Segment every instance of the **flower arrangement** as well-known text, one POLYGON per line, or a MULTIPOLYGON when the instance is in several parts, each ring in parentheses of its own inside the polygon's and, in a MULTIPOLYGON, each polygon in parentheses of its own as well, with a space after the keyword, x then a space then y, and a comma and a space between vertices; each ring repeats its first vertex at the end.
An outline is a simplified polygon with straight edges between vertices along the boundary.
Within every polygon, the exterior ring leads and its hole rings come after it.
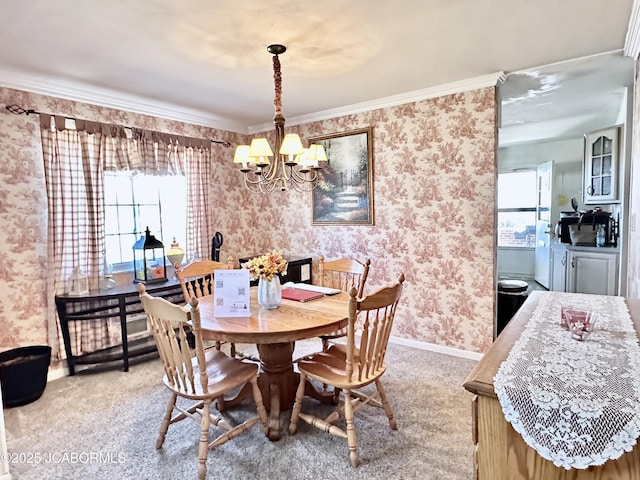
POLYGON ((247 268, 250 272, 250 276, 252 280, 263 279, 270 282, 274 277, 275 274, 280 273, 286 274, 287 268, 287 263, 284 259, 281 252, 272 251, 260 256, 256 257, 243 264, 243 268, 247 268))

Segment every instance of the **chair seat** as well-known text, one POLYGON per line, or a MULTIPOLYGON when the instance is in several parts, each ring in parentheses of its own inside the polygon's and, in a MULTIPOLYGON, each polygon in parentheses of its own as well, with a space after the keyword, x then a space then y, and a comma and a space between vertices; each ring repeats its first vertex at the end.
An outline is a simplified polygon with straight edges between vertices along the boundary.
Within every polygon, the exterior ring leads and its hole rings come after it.
POLYGON ((310 377, 327 384, 330 384, 341 389, 356 389, 366 385, 372 382, 378 377, 383 374, 387 366, 383 364, 376 372, 371 372, 360 381, 358 379, 359 352, 356 350, 354 357, 354 370, 351 382, 347 381, 346 366, 346 351, 344 345, 334 345, 328 351, 317 353, 298 362, 298 369, 310 377))
POLYGON ((171 390, 187 398, 196 400, 211 397, 217 397, 256 376, 258 368, 256 364, 244 362, 235 358, 233 358, 218 350, 209 349, 205 351, 205 355, 208 377, 208 392, 204 394, 199 378, 200 372, 196 356, 191 360, 195 382, 195 391, 179 388, 168 379, 167 374, 163 378, 163 383, 171 390))

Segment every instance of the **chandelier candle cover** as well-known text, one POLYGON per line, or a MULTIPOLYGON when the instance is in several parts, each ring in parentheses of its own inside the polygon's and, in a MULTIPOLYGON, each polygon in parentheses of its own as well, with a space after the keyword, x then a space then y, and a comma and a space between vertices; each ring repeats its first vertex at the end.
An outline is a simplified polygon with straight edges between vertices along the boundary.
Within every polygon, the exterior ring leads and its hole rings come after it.
POLYGON ((244 264, 243 267, 249 270, 251 279, 254 280, 258 279, 258 302, 262 308, 269 309, 275 309, 280 305, 282 298, 279 273, 286 274, 287 267, 287 263, 280 252, 272 251, 261 256, 255 257, 244 264))
POLYGON ((233 162, 242 164, 240 170, 244 175, 245 186, 253 193, 271 193, 276 187, 283 191, 287 191, 292 187, 298 191, 311 191, 317 186, 318 180, 319 161, 327 161, 323 145, 313 144, 304 149, 300 137, 296 134, 284 134, 285 119, 282 113, 282 82, 279 55, 284 53, 286 49, 285 45, 274 44, 267 47, 267 51, 273 55, 275 94, 274 102, 275 114, 273 121, 275 126, 275 147, 276 155, 272 163, 269 158, 275 156, 266 138, 254 138, 249 145, 238 145, 236 149, 233 162))

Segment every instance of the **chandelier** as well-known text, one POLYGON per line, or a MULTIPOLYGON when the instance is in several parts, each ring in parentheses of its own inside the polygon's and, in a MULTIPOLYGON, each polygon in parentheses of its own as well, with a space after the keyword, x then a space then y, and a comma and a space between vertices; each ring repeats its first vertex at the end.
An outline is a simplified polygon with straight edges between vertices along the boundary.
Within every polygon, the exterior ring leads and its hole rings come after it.
POLYGON ((292 188, 298 191, 311 191, 317 186, 318 180, 319 161, 327 161, 323 145, 311 144, 308 148, 304 148, 299 136, 295 134, 284 134, 285 119, 282 113, 282 102, 281 98, 282 84, 279 56, 286 51, 286 46, 277 44, 267 46, 267 51, 273 55, 273 61, 275 92, 274 102, 275 114, 273 120, 275 127, 275 149, 272 150, 267 138, 254 138, 249 145, 237 145, 233 162, 241 164, 240 170, 244 175, 244 184, 251 192, 268 194, 276 189, 286 191, 292 188))

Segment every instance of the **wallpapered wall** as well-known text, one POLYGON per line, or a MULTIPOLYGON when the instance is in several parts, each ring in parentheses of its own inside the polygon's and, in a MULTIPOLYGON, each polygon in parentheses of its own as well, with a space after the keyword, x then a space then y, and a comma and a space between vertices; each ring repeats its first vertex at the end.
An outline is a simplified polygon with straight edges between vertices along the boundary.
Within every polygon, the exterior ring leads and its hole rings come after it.
MULTIPOLYGON (((494 235, 496 126, 495 121, 495 88, 488 88, 291 127, 304 138, 373 126, 375 226, 311 226, 311 193, 275 192, 269 196, 248 194, 231 162, 234 149, 217 146, 211 184, 216 200, 216 229, 224 234, 223 256, 229 254, 237 258, 275 248, 293 256, 313 256, 315 272, 320 253, 328 259, 344 256, 372 259, 368 288, 373 289, 395 280, 402 271, 406 277, 404 297, 396 319, 395 336, 476 352, 485 352, 492 340, 494 301, 494 235)), ((46 249, 46 196, 37 116, 14 116, 3 108, 0 112, 0 246, 0 290, 0 350, 27 345, 46 343, 46 315, 53 311, 53 299, 46 299, 43 271, 47 268, 46 249)), ((138 127, 196 137, 228 140, 234 145, 248 141, 244 135, 9 89, 0 88, 0 105, 16 104, 48 113, 138 127)))

